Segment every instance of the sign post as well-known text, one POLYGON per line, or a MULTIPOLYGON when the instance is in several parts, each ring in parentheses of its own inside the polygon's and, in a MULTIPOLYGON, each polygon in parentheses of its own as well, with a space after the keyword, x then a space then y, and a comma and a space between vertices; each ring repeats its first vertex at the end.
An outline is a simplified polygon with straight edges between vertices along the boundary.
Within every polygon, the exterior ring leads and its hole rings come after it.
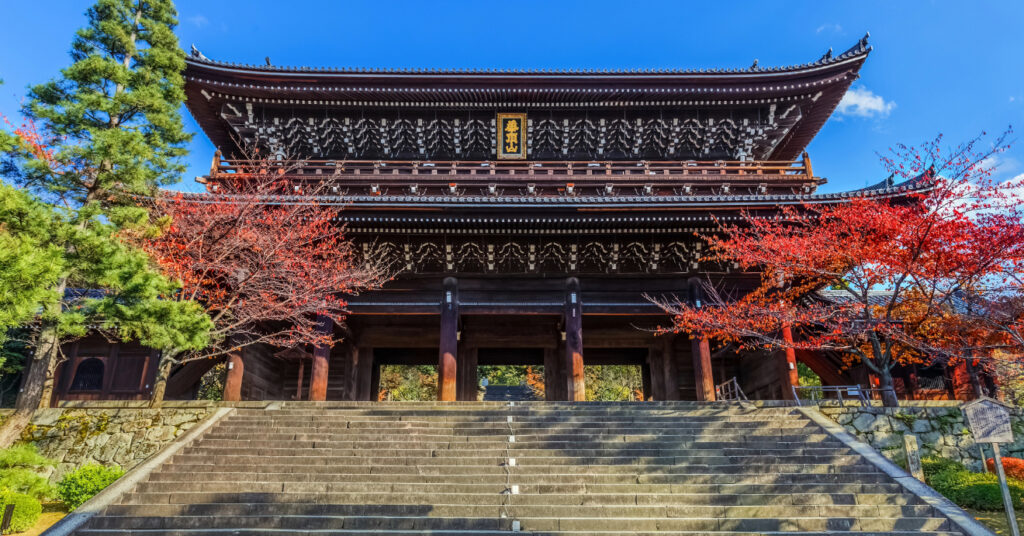
POLYGON ((921 460, 918 441, 916 436, 907 433, 904 437, 904 445, 907 461, 908 471, 917 479, 923 482, 925 481, 921 460))
POLYGON ((1020 536, 1012 500, 1008 486, 998 443, 1009 443, 1013 441, 1010 413, 1008 407, 999 401, 987 397, 983 397, 963 406, 963 410, 976 443, 992 443, 995 468, 998 476, 1004 504, 1012 536, 1020 536))

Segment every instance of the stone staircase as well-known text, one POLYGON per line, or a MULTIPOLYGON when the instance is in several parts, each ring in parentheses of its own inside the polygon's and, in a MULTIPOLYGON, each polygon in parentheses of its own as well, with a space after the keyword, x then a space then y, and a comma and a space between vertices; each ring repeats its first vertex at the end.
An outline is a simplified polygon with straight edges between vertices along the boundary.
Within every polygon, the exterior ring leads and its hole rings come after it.
POLYGON ((739 405, 682 403, 285 403, 278 409, 237 409, 76 532, 81 535, 193 536, 202 534, 269 535, 365 534, 459 536, 521 533, 541 535, 767 534, 958 534, 954 525, 796 411, 788 408, 745 409, 739 405))

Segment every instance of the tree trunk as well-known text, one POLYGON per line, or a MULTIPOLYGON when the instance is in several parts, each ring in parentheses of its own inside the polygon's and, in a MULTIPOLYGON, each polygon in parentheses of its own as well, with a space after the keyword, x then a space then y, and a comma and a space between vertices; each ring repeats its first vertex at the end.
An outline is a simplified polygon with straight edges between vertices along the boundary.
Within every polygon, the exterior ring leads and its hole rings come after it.
POLYGON ((30 421, 36 410, 49 404, 49 399, 43 399, 48 376, 59 352, 59 334, 55 316, 47 315, 43 321, 37 341, 36 350, 27 370, 24 374, 20 391, 15 404, 15 412, 0 428, 0 449, 9 446, 19 439, 24 428, 30 421))
POLYGON ((152 393, 150 403, 150 408, 159 409, 163 403, 167 384, 175 359, 176 352, 164 350, 161 354, 157 374, 152 393))
POLYGON ((880 369, 877 373, 879 380, 879 388, 882 389, 881 393, 881 397, 884 407, 899 407, 899 402, 893 386, 893 379, 891 371, 888 367, 880 367, 880 369))
POLYGON ((968 374, 973 391, 975 399, 988 395, 981 383, 979 375, 978 368, 975 364, 973 359, 966 359, 965 361, 968 374))

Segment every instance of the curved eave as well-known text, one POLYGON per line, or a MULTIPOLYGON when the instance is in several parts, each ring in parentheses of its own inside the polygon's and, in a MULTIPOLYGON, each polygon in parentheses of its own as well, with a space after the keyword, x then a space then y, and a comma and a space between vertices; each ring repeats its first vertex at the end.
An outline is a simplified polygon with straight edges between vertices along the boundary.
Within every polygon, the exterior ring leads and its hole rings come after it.
MULTIPOLYGON (((497 208, 534 210, 583 209, 607 209, 643 211, 669 209, 726 210, 794 205, 845 203, 858 198, 884 199, 905 198, 931 188, 929 181, 915 179, 884 189, 867 189, 833 193, 777 195, 643 196, 576 196, 554 197, 530 196, 398 196, 389 195, 371 196, 317 196, 313 197, 298 195, 267 196, 261 200, 270 205, 287 205, 313 203, 326 206, 344 206, 350 209, 390 209, 497 208)), ((202 194, 183 194, 186 199, 212 203, 235 197, 231 194, 202 194)))
POLYGON ((803 72, 842 63, 867 55, 871 50, 866 36, 853 46, 837 56, 826 55, 815 61, 796 65, 768 67, 752 66, 746 69, 634 69, 630 70, 588 69, 525 69, 443 69, 399 68, 395 69, 339 68, 242 64, 212 60, 204 56, 195 48, 187 60, 190 67, 199 67, 240 76, 265 76, 277 79, 284 77, 307 78, 314 77, 323 80, 351 77, 397 78, 401 77, 438 78, 446 82, 455 79, 558 79, 575 79, 588 78, 601 79, 667 77, 703 77, 772 76, 803 72))
POLYGON ((227 64, 193 56, 186 61, 186 89, 190 111, 212 142, 221 149, 232 145, 228 127, 219 115, 220 104, 232 100, 255 100, 270 106, 320 108, 339 106, 454 107, 474 105, 530 109, 532 104, 573 109, 579 107, 666 105, 670 106, 734 108, 795 103, 803 107, 803 118, 767 158, 780 160, 795 159, 822 127, 858 74, 871 48, 863 41, 841 55, 798 66, 736 70, 680 71, 529 71, 525 72, 332 69, 297 68, 227 64))

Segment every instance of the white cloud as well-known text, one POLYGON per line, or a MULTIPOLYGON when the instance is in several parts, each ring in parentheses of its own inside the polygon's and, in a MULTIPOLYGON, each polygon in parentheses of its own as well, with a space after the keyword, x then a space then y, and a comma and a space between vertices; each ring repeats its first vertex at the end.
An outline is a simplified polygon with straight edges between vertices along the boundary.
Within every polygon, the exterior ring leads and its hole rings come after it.
POLYGON ((1007 205, 1014 207, 1019 207, 1024 205, 1024 174, 1020 174, 1000 184, 1001 189, 1007 197, 1006 200, 1007 205))
POLYGON ((199 14, 193 16, 187 17, 185 20, 190 23, 197 27, 201 28, 209 23, 209 20, 203 15, 199 14))
POLYGON ((838 105, 837 112, 842 115, 854 116, 867 118, 874 117, 886 117, 897 105, 891 101, 887 101, 882 97, 863 87, 853 87, 844 96, 838 105))
POLYGON ((824 24, 820 26, 816 29, 816 33, 820 34, 825 31, 829 31, 837 33, 842 33, 842 28, 840 24, 836 23, 837 24, 824 24))

